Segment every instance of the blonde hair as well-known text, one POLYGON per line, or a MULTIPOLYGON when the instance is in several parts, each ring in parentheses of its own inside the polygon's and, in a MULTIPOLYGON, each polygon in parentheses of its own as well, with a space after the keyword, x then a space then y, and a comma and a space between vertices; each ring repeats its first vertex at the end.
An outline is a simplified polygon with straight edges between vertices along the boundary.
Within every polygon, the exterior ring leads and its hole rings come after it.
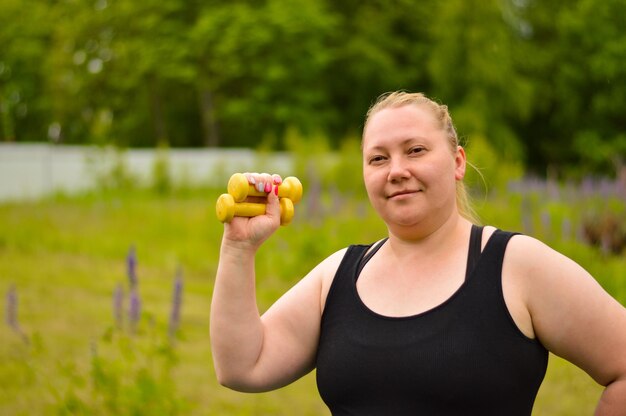
MULTIPOLYGON (((410 93, 402 91, 396 91, 382 94, 367 111, 363 130, 364 132, 371 117, 378 112, 384 109, 401 107, 409 105, 421 106, 429 110, 434 115, 440 129, 444 131, 449 142, 452 152, 455 153, 459 145, 459 141, 457 133, 446 105, 439 104, 420 93, 410 93)), ((456 181, 456 196, 457 208, 460 215, 475 224, 479 223, 478 217, 471 204, 470 198, 463 180, 456 181)))

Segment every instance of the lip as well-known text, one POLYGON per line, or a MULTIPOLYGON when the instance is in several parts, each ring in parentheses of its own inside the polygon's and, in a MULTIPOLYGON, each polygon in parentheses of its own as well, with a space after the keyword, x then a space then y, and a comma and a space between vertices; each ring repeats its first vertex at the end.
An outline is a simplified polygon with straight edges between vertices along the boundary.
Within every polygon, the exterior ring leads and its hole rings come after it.
POLYGON ((420 192, 419 190, 401 190, 392 193, 387 196, 388 200, 389 199, 400 197, 407 195, 411 195, 420 192))

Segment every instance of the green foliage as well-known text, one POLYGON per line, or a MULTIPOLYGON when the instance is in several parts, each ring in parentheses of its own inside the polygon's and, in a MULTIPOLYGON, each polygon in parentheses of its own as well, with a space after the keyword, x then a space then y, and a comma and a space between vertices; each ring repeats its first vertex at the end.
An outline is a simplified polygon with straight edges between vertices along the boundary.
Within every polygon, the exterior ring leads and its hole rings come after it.
POLYGON ((50 101, 41 98, 45 84, 46 66, 41 64, 48 52, 51 26, 49 16, 49 6, 44 2, 33 0, 3 0, 0 4, 0 72, 0 141, 28 140, 37 141, 47 138, 47 126, 50 101))
POLYGON ((333 155, 329 152, 330 148, 328 141, 325 137, 316 135, 308 136, 304 136, 296 129, 292 127, 286 131, 285 140, 287 149, 293 157, 294 175, 301 179, 304 185, 309 188, 314 187, 325 187, 333 180, 331 167, 335 165, 336 161, 333 155))
POLYGON ((498 5, 498 1, 469 2, 460 0, 453 0, 440 3, 436 21, 431 27, 436 44, 429 56, 428 67, 433 84, 433 96, 449 105, 458 129, 464 135, 480 135, 488 139, 497 151, 508 159, 519 158, 523 153, 523 149, 511 127, 511 122, 525 120, 531 112, 532 92, 532 81, 516 70, 514 57, 515 41, 498 5))
POLYGON ((524 138, 528 152, 528 164, 533 168, 550 164, 567 174, 574 175, 593 169, 597 172, 615 173, 615 162, 623 160, 626 154, 623 132, 624 128, 622 115, 626 96, 622 88, 616 87, 624 77, 624 66, 618 63, 626 59, 624 31, 626 3, 622 0, 596 1, 588 0, 543 2, 537 0, 522 3, 518 10, 520 20, 528 30, 519 50, 518 60, 520 69, 534 80, 534 109, 528 122, 519 128, 520 136, 524 138))
POLYGON ((330 59, 328 37, 335 24, 333 17, 324 11, 323 3, 312 1, 301 1, 296 8, 286 0, 270 0, 261 3, 245 2, 212 4, 204 8, 190 34, 198 63, 198 81, 200 85, 215 94, 215 100, 221 104, 216 110, 222 128, 229 132, 228 141, 222 144, 230 146, 255 145, 260 133, 281 134, 290 125, 297 125, 298 129, 311 132, 323 124, 328 115, 324 92, 319 82, 330 59))
POLYGON ((164 195, 170 192, 173 186, 168 157, 168 147, 166 143, 162 143, 158 148, 152 168, 152 187, 155 192, 159 194, 164 195))
POLYGON ((366 193, 362 178, 362 162, 361 139, 354 136, 350 136, 343 140, 337 154, 337 163, 331 170, 330 176, 334 178, 332 185, 340 194, 347 195, 361 199, 366 199, 366 193))
POLYGON ((176 352, 167 346, 161 347, 154 340, 147 338, 132 338, 120 333, 111 334, 112 329, 105 333, 100 343, 92 342, 89 369, 84 372, 77 368, 74 362, 67 360, 61 366, 55 383, 67 386, 63 389, 52 388, 57 402, 50 406, 51 414, 66 415, 152 415, 156 414, 165 415, 187 414, 193 408, 188 402, 180 398, 176 391, 176 387, 172 377, 174 368, 178 360, 176 352))
MULTIPOLYGON (((130 171, 128 167, 124 149, 117 147, 103 147, 94 149, 87 156, 89 174, 94 179, 96 188, 102 190, 106 190, 128 191, 133 189, 138 186, 138 181, 130 171)), ((161 174, 156 167, 154 173, 156 182, 161 174)))
MULTIPOLYGON (((29 340, 28 345, 6 325, 0 325, 0 407, 9 414, 140 415, 145 414, 228 415, 280 414, 325 415, 329 413, 317 395, 313 373, 283 389, 269 393, 251 395, 232 392, 217 385, 212 366, 208 334, 208 311, 223 226, 214 218, 213 205, 221 190, 187 189, 181 193, 175 185, 165 196, 153 191, 149 183, 129 191, 119 187, 71 198, 61 197, 35 202, 0 205, 0 292, 14 284, 20 296, 20 323, 29 340), (145 314, 137 332, 132 335, 114 328, 110 297, 124 275, 124 257, 130 244, 136 245, 139 259, 138 273, 145 314), (167 320, 171 299, 171 271, 181 264, 185 267, 185 295, 181 318, 181 335, 174 346, 167 342, 167 320)), ((293 223, 280 229, 262 248, 257 259, 258 305, 264 310, 323 258, 351 243, 369 243, 383 237, 387 231, 361 194, 353 192, 361 177, 358 139, 353 139, 333 158, 327 159, 328 142, 303 139, 293 129, 290 142, 300 161, 298 174, 312 172, 321 185, 312 201, 313 179, 308 179, 303 201, 297 207, 293 223), (303 163, 307 160, 332 161, 327 164, 303 163), (341 183, 329 179, 342 177, 341 183)), ((624 212, 624 201, 614 194, 585 196, 585 187, 553 182, 522 181, 510 184, 509 192, 489 192, 478 211, 487 223, 537 236, 586 267, 622 304, 626 302, 626 266, 623 255, 614 255, 589 244, 576 233, 584 213, 607 206, 608 212, 624 212)), ((552 356, 547 378, 542 386, 535 407, 536 414, 569 415, 577 411, 591 414, 601 390, 586 373, 552 356)), ((516 172, 517 166, 487 165, 493 151, 482 138, 471 143, 469 148, 486 172, 516 172)))
POLYGON ((488 194, 494 191, 499 192, 505 191, 510 181, 520 179, 523 175, 523 168, 520 162, 506 160, 503 156, 499 154, 483 135, 473 135, 466 146, 466 153, 469 164, 466 169, 465 183, 479 194, 488 194))
POLYGON ((328 106, 334 111, 330 126, 330 135, 336 139, 348 137, 361 129, 365 113, 370 104, 382 93, 399 89, 416 90, 430 92, 432 82, 428 76, 425 65, 435 45, 429 31, 437 11, 436 6, 438 2, 430 0, 416 2, 411 0, 371 0, 366 2, 351 0, 328 2, 330 10, 338 17, 340 23, 336 26, 331 47, 332 59, 324 81, 329 97, 328 106))
POLYGON ((581 170, 613 174, 626 158, 623 115, 626 110, 626 94, 620 83, 625 77, 624 0, 527 1, 395 0, 354 1, 300 0, 295 7, 289 0, 187 2, 180 0, 47 2, 4 0, 0 7, 0 141, 46 141, 152 147, 164 141, 173 146, 243 146, 255 148, 265 137, 275 137, 274 149, 284 149, 292 127, 306 137, 325 136, 333 149, 361 128, 368 105, 382 92, 399 89, 424 92, 449 106, 461 136, 485 138, 500 159, 523 159, 526 166, 544 176, 548 170, 562 176, 581 176, 581 170))

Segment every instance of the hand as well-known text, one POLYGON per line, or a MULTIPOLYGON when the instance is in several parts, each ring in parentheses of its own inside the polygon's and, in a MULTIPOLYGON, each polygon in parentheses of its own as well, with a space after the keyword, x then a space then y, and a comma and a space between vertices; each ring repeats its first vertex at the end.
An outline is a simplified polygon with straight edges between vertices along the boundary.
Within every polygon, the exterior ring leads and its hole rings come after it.
POLYGON ((251 196, 247 197, 246 202, 266 203, 266 214, 252 217, 234 217, 229 223, 225 223, 224 227, 224 242, 243 248, 255 250, 268 238, 273 234, 280 225, 280 214, 279 199, 277 195, 277 188, 282 182, 282 177, 276 174, 272 175, 265 173, 260 174, 256 173, 245 173, 248 183, 256 188, 259 192, 264 192, 268 195, 264 197, 257 197, 251 196))

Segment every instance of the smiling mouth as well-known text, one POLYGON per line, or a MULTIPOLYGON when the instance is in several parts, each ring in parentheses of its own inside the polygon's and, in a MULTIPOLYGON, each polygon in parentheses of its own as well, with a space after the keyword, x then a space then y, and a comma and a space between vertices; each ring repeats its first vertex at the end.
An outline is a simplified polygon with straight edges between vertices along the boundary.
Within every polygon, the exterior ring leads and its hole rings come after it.
POLYGON ((390 199, 401 196, 405 195, 409 195, 414 194, 421 191, 417 190, 403 190, 405 191, 401 191, 395 192, 387 196, 389 197, 386 198, 390 199))

